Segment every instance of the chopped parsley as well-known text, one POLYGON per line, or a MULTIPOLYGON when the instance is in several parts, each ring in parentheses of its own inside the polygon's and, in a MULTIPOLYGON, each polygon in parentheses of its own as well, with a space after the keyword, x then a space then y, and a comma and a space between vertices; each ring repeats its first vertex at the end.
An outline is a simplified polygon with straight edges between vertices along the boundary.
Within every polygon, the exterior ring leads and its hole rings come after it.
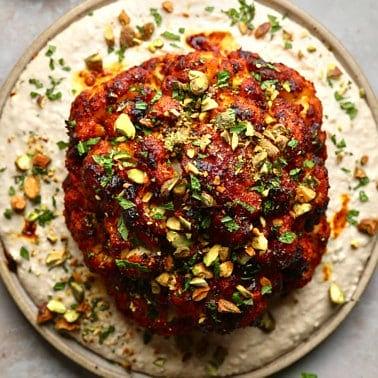
POLYGON ((358 181, 359 181, 358 185, 353 188, 354 190, 359 189, 359 188, 367 185, 370 181, 370 180, 367 176, 365 177, 359 178, 358 181))
POLYGON ((206 12, 212 13, 215 9, 215 7, 213 6, 207 6, 205 9, 206 12))
POLYGON ((39 225, 43 227, 47 224, 49 224, 52 220, 56 218, 56 215, 50 210, 44 206, 35 209, 27 215, 26 219, 31 222, 38 222, 39 225))
POLYGON ((30 254, 27 248, 23 246, 22 246, 20 250, 20 255, 23 259, 28 260, 30 259, 30 254))
POLYGON ((117 228, 118 231, 123 240, 127 241, 128 239, 128 230, 124 221, 123 217, 121 216, 118 221, 117 228))
POLYGON ((181 27, 178 29, 178 30, 180 34, 184 34, 185 32, 185 28, 181 27))
POLYGON ((153 17, 155 22, 157 26, 160 26, 162 23, 162 17, 160 13, 158 12, 157 8, 150 8, 150 13, 152 17, 153 17))
POLYGON ((281 29, 281 26, 278 21, 276 16, 270 15, 268 15, 268 19, 271 26, 270 30, 271 34, 277 33, 276 32, 281 29))
POLYGON ((63 150, 67 148, 69 144, 70 143, 68 143, 64 141, 59 141, 56 143, 59 149, 59 150, 63 150))
POLYGON ((229 232, 237 231, 240 227, 235 221, 234 219, 227 215, 222 218, 221 221, 225 226, 229 232))
POLYGON ((285 41, 284 45, 284 49, 292 49, 292 43, 288 41, 285 41))
POLYGON ((95 138, 89 138, 88 140, 84 141, 80 141, 77 145, 77 150, 80 156, 81 156, 87 153, 88 152, 90 147, 96 145, 100 140, 99 136, 95 138))
POLYGON ((116 198, 119 204, 122 208, 122 209, 127 210, 132 208, 136 206, 135 205, 132 201, 128 200, 121 196, 117 196, 116 198))
POLYGON ((161 34, 161 35, 168 40, 175 41, 180 41, 180 39, 181 39, 179 35, 173 33, 168 31, 166 31, 161 34))
POLYGON ((254 27, 252 22, 255 16, 255 8, 254 4, 247 4, 246 0, 239 0, 239 5, 240 3, 239 9, 231 8, 227 10, 223 10, 221 11, 229 17, 231 22, 231 26, 232 26, 240 22, 242 22, 247 25, 248 29, 253 29, 254 27))
POLYGON ((146 267, 138 263, 127 261, 129 260, 116 259, 115 261, 117 268, 122 269, 128 268, 129 269, 135 269, 139 270, 143 272, 149 272, 149 269, 146 267))
POLYGON ((160 209, 161 208, 165 210, 172 211, 174 210, 174 206, 173 202, 168 202, 168 203, 160 205, 160 209))
POLYGON ((352 225, 357 225, 358 222, 356 218, 358 217, 359 213, 359 211, 354 209, 352 209, 348 211, 347 216, 346 218, 348 223, 352 225))
POLYGON ((54 54, 56 50, 56 46, 50 45, 48 45, 48 48, 45 54, 45 56, 50 57, 54 54))
POLYGON ((53 290, 56 291, 60 291, 64 289, 66 284, 65 282, 58 282, 53 286, 53 290))
POLYGON ((125 57, 125 50, 126 52, 125 48, 121 47, 119 49, 115 51, 115 53, 118 57, 118 62, 121 63, 122 63, 125 57))
POLYGON ((115 327, 112 325, 109 326, 109 327, 102 331, 99 335, 99 343, 101 344, 115 331, 115 327))
POLYGON ((236 200, 232 202, 234 203, 232 204, 239 205, 251 213, 254 213, 256 210, 257 209, 253 206, 247 203, 240 200, 236 200))
POLYGON ((357 109, 353 103, 349 101, 344 102, 340 103, 340 108, 346 112, 352 121, 357 115, 358 111, 357 109))
POLYGON ((270 285, 266 285, 262 286, 261 290, 261 294, 263 295, 267 294, 271 294, 272 292, 272 286, 270 285))
POLYGON ((30 78, 32 79, 29 79, 29 84, 33 85, 37 89, 41 89, 43 86, 42 82, 34 78, 30 78))
POLYGON ((229 71, 225 70, 217 73, 217 86, 220 88, 225 87, 229 85, 230 73, 229 71))
POLYGON ((12 186, 10 186, 8 190, 8 195, 10 196, 14 196, 16 193, 16 191, 14 187, 12 186))
POLYGON ((45 94, 47 98, 51 101, 55 101, 61 99, 62 95, 62 93, 60 92, 56 92, 56 89, 59 84, 63 81, 63 78, 57 79, 51 76, 49 76, 50 84, 51 85, 48 89, 47 87, 45 94))
POLYGON ((301 378, 318 378, 318 376, 316 374, 312 373, 302 372, 301 374, 301 378))
POLYGON ((359 193, 359 198, 360 202, 368 202, 369 200, 369 198, 365 192, 366 191, 361 190, 359 193))
POLYGON ((10 209, 8 208, 4 210, 3 215, 6 219, 10 220, 11 219, 13 215, 13 211, 10 209))
POLYGON ((199 180, 196 176, 192 175, 190 175, 191 180, 190 182, 191 190, 195 192, 197 192, 201 190, 201 184, 199 180))
POLYGON ((281 243, 288 244, 292 244, 296 238, 297 237, 295 233, 290 231, 286 231, 278 237, 278 239, 281 243))

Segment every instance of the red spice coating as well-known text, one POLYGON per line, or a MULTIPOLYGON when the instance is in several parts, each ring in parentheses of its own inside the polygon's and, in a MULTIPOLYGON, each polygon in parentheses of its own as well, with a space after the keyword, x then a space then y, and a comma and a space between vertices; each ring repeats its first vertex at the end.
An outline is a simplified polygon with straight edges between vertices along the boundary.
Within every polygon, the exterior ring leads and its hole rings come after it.
POLYGON ((64 183, 66 222, 90 269, 104 277, 119 309, 142 326, 164 335, 184 333, 196 329, 225 333, 239 327, 257 325, 262 314, 266 310, 268 296, 303 286, 309 281, 325 250, 329 234, 325 213, 328 202, 328 177, 324 163, 326 158, 325 133, 321 131, 322 108, 313 85, 296 72, 282 64, 267 64, 256 54, 237 50, 226 56, 218 51, 197 51, 186 55, 168 55, 150 60, 80 94, 72 105, 69 130, 70 140, 66 163, 69 173, 64 183), (135 128, 136 136, 124 137, 114 126, 120 114, 127 114, 135 128), (195 270, 213 245, 225 246, 207 266, 199 265, 202 273, 195 270), (202 93, 192 94, 198 71, 206 74, 208 81, 202 93), (136 183, 129 176, 130 168, 142 173, 143 182, 136 183), (197 288, 209 289, 202 300, 194 301, 197 288), (205 110, 210 98, 213 109, 205 110), (223 274, 226 264, 232 272, 223 274))

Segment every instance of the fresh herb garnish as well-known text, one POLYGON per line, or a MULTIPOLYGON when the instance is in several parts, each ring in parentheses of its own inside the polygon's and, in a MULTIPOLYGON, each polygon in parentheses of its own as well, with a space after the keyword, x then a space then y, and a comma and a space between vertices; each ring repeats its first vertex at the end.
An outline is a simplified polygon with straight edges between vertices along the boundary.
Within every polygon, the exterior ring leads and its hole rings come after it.
POLYGON ((70 143, 68 143, 64 141, 59 141, 58 140, 57 145, 59 149, 59 150, 63 150, 67 148, 69 144, 70 143))
POLYGON ((192 175, 190 175, 191 180, 190 184, 191 188, 192 191, 197 192, 201 190, 201 184, 199 180, 196 176, 192 175))
POLYGON ((240 227, 235 221, 234 219, 227 215, 222 218, 221 221, 225 226, 229 232, 237 231, 240 227))
POLYGON ((271 25, 270 31, 272 35, 273 34, 277 32, 277 31, 281 29, 281 26, 278 21, 277 17, 272 15, 268 15, 268 19, 271 25))
POLYGON ((151 104, 155 104, 162 96, 162 93, 159 89, 154 96, 151 101, 151 104))
POLYGON ((56 215, 50 210, 44 206, 39 207, 35 209, 27 215, 26 219, 31 222, 38 222, 39 225, 43 227, 47 224, 51 222, 51 220, 55 219, 56 215))
POLYGON ((81 156, 87 153, 88 152, 90 147, 96 145, 100 140, 99 136, 95 138, 89 138, 88 140, 84 141, 80 141, 77 145, 77 150, 80 156, 81 156))
POLYGON ((238 10, 234 8, 231 8, 227 10, 222 10, 222 12, 228 16, 230 18, 231 22, 231 27, 239 22, 240 22, 244 23, 248 28, 252 30, 254 27, 252 22, 255 16, 255 8, 254 4, 247 4, 246 0, 239 0, 240 5, 238 10))
POLYGON ((23 246, 22 246, 20 250, 20 255, 23 259, 28 260, 30 259, 30 254, 27 248, 23 246))
POLYGON ((101 344, 115 331, 115 327, 112 325, 109 326, 109 327, 102 331, 99 335, 99 343, 101 344))
POLYGON ((51 101, 55 101, 61 99, 62 95, 62 93, 60 92, 55 92, 56 88, 63 80, 63 78, 57 79, 56 79, 51 76, 49 76, 50 83, 51 87, 47 88, 45 93, 47 98, 51 101))
POLYGON ((12 209, 7 208, 7 209, 4 210, 3 215, 6 219, 10 220, 12 218, 13 214, 13 213, 12 209))
POLYGON ((166 31, 161 34, 161 35, 168 40, 175 41, 180 41, 180 39, 181 39, 179 35, 173 33, 168 31, 166 31))
POLYGON ((150 8, 150 13, 152 17, 153 17, 155 22, 157 26, 160 26, 162 23, 162 17, 160 13, 158 12, 157 8, 150 8))
POLYGON ((262 285, 261 291, 261 295, 270 294, 272 293, 272 286, 270 285, 264 285, 263 287, 262 285))
POLYGON ((45 56, 50 57, 54 54, 56 50, 56 46, 50 45, 48 45, 48 48, 45 54, 45 56))
POLYGON ((225 70, 217 73, 217 85, 219 88, 226 87, 229 85, 230 73, 229 71, 225 70))
POLYGON ((247 203, 240 200, 236 200, 232 202, 234 203, 233 204, 239 205, 243 207, 245 209, 251 213, 254 213, 256 210, 257 209, 253 206, 247 203))
POLYGON ((60 291, 64 289, 66 284, 65 282, 58 282, 53 286, 53 290, 56 291, 60 291))
POLYGON ((297 237, 295 233, 290 231, 286 231, 278 237, 278 240, 283 243, 287 244, 291 244, 296 238, 297 237))
POLYGON ((207 6, 205 9, 206 12, 212 13, 215 9, 215 7, 213 6, 207 6))
POLYGON ((29 79, 29 84, 33 85, 38 89, 42 88, 43 86, 42 82, 34 78, 30 78, 32 79, 29 79))
POLYGON ((370 181, 370 180, 367 176, 365 177, 359 178, 358 181, 359 181, 358 185, 353 188, 354 190, 359 189, 359 188, 367 185, 370 181))
POLYGON ((128 239, 128 230, 124 221, 123 217, 121 216, 118 221, 117 228, 118 231, 123 240, 127 241, 128 239))
POLYGON ((127 210, 132 208, 136 206, 135 205, 132 201, 130 201, 121 196, 117 196, 116 198, 119 204, 122 208, 122 209, 127 210))
POLYGON ((365 191, 360 191, 359 194, 359 198, 360 202, 367 202, 369 201, 369 197, 367 195, 365 191))
POLYGON ((348 211, 347 216, 346 218, 348 223, 352 225, 357 225, 358 223, 357 218, 359 214, 359 211, 354 209, 352 209, 348 211))
POLYGON ((351 102, 349 101, 345 101, 347 102, 341 102, 340 104, 340 108, 346 112, 349 116, 351 120, 355 119, 356 115, 357 117, 358 110, 355 105, 351 102))
POLYGON ((115 260, 116 266, 120 269, 124 269, 126 268, 131 269, 135 269, 139 270, 143 272, 149 272, 149 269, 146 267, 138 263, 128 261, 128 260, 117 259, 115 260))

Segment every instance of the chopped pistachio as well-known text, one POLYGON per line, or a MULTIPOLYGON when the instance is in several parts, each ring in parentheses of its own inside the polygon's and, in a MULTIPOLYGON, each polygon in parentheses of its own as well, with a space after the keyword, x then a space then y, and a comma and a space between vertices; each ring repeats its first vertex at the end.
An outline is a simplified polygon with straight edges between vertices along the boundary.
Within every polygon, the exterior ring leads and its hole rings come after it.
POLYGON ((12 195, 10 202, 12 210, 16 212, 16 213, 20 213, 24 211, 26 207, 26 203, 25 198, 21 195, 14 195, 13 197, 12 195))
POLYGON ((174 276, 173 275, 166 272, 165 272, 161 274, 155 279, 161 286, 168 287, 169 287, 173 280, 174 280, 174 276))
POLYGON ((205 192, 202 192, 201 195, 201 201, 205 206, 210 207, 214 206, 216 203, 214 197, 209 194, 205 192))
POLYGON ((168 217, 166 224, 169 229, 177 231, 181 230, 181 224, 179 219, 175 217, 170 217, 169 219, 168 217))
POLYGON ((121 133, 123 135, 130 139, 134 139, 136 134, 136 130, 135 127, 130 118, 127 114, 123 113, 116 119, 115 124, 115 129, 121 133))
POLYGON ((233 303, 224 299, 220 299, 218 302, 218 307, 217 305, 218 312, 235 313, 239 313, 241 312, 239 308, 233 303))
POLYGON ((78 303, 80 303, 83 301, 84 297, 84 289, 82 285, 74 281, 71 281, 70 283, 70 287, 72 291, 73 295, 78 303))
POLYGON ((179 180, 179 177, 173 177, 173 178, 168 180, 164 182, 161 188, 161 194, 166 195, 173 189, 175 188, 175 186, 179 180))
POLYGON ((220 277, 230 277, 233 271, 233 264, 231 261, 227 261, 220 264, 220 277))
POLYGON ((208 285, 207 281, 203 278, 199 277, 196 277, 192 279, 191 280, 189 283, 190 285, 198 287, 207 287, 208 285))
POLYGON ((310 45, 307 47, 307 51, 310 53, 312 53, 316 51, 317 50, 316 46, 310 45))
POLYGON ((209 97, 205 97, 202 101, 201 106, 201 111, 204 112, 205 112, 218 108, 219 105, 218 104, 215 100, 209 97))
POLYGON ((86 58, 85 61, 86 67, 90 70, 100 72, 103 70, 103 61, 101 55, 97 53, 95 53, 86 58))
POLYGON ((296 190, 296 199, 301 203, 307 203, 313 200, 316 196, 316 192, 308 187, 303 185, 299 185, 296 190))
POLYGON ((150 201, 153 195, 153 193, 151 192, 147 192, 143 195, 142 200, 142 202, 147 203, 150 201))
POLYGON ((192 272, 195 276, 207 279, 209 279, 213 278, 213 274, 210 270, 206 269, 205 265, 202 263, 198 263, 194 265, 192 269, 192 272))
POLYGON ((252 293, 248 290, 242 285, 237 285, 236 288, 240 294, 244 297, 248 299, 248 298, 252 298, 252 293))
POLYGON ((204 299, 205 299, 208 294, 210 290, 210 287, 206 286, 208 287, 200 287, 195 289, 192 293, 192 297, 193 301, 200 301, 204 299))
POLYGON ((259 235, 255 236, 252 240, 252 247, 257 250, 264 251, 266 251, 268 247, 268 241, 262 232, 259 235))
POLYGON ((192 223, 188 221, 188 220, 181 216, 179 216, 179 219, 181 223, 186 229, 190 230, 192 225, 190 224, 192 223))
POLYGON ((208 89, 209 85, 209 81, 205 73, 204 73, 200 71, 191 70, 190 72, 189 70, 190 87, 191 91, 195 94, 198 95, 203 93, 208 89))
POLYGON ((200 173, 200 171, 198 169, 193 163, 189 162, 186 167, 188 171, 196 175, 199 175, 200 173))
POLYGON ((67 310, 69 311, 65 312, 63 316, 65 320, 69 323, 73 323, 77 321, 79 319, 80 315, 81 314, 74 310, 67 310))
POLYGON ((129 179, 134 182, 138 184, 144 184, 147 178, 147 174, 141 170, 139 169, 134 168, 129 170, 128 170, 127 174, 129 179))
POLYGON ((232 133, 231 140, 231 147, 233 151, 237 148, 239 143, 239 139, 237 133, 232 133))
POLYGON ((312 205, 308 203, 304 203, 300 204, 296 203, 295 205, 294 203, 293 210, 294 212, 296 217, 298 217, 312 210, 312 205))
POLYGON ((54 267, 58 266, 62 264, 66 261, 67 257, 67 254, 65 250, 60 250, 58 251, 53 251, 48 254, 46 258, 45 262, 48 267, 54 267))
POLYGON ((162 8, 168 13, 172 13, 174 9, 172 1, 166 0, 168 1, 163 1, 162 4, 162 8))
POLYGON ((124 26, 129 24, 130 22, 130 18, 125 11, 126 10, 122 10, 118 16, 118 19, 121 24, 122 25, 124 26))
POLYGON ((18 156, 15 162, 17 168, 22 171, 26 171, 30 169, 32 165, 32 163, 31 159, 28 155, 24 154, 25 155, 18 156))
POLYGON ((332 282, 330 285, 329 290, 329 295, 332 302, 336 304, 341 304, 345 303, 345 295, 343 291, 336 283, 332 282))
POLYGON ((159 38, 151 42, 148 46, 149 51, 153 53, 158 49, 162 49, 160 48, 164 47, 164 42, 163 40, 159 38))
POLYGON ((55 299, 51 299, 47 304, 47 308, 52 312, 60 314, 64 314, 66 311, 66 306, 60 301, 55 299))
POLYGON ((276 325, 275 320, 271 314, 270 312, 265 312, 262 316, 258 328, 267 333, 268 333, 272 332, 275 328, 276 325))
POLYGON ((23 188, 24 192, 27 197, 32 200, 36 199, 40 194, 40 182, 37 176, 28 176, 24 179, 23 188))
POLYGON ((179 232, 173 231, 168 231, 166 235, 167 240, 176 248, 180 251, 189 250, 190 241, 185 237, 187 236, 177 233, 179 232))
POLYGON ((109 24, 107 24, 104 29, 104 38, 108 47, 114 47, 115 43, 115 38, 113 30, 111 25, 109 24))
POLYGON ((203 261, 206 266, 208 267, 212 265, 218 257, 219 255, 219 251, 222 247, 221 245, 217 244, 213 246, 209 249, 209 250, 204 257, 203 261))

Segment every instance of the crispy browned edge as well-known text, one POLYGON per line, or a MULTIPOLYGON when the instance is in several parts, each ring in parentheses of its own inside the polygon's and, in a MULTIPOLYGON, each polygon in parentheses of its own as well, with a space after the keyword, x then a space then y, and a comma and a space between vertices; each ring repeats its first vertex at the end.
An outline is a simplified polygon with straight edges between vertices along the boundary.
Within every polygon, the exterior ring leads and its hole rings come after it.
MULTIPOLYGON (((60 337, 51 327, 39 327, 36 323, 37 308, 19 281, 16 275, 9 270, 2 242, 0 252, 0 275, 9 292, 26 318, 41 335, 52 345, 66 356, 88 370, 100 376, 109 377, 130 376, 122 366, 115 365, 86 348, 75 341, 60 337)), ((376 237, 372 246, 371 253, 352 299, 331 316, 307 339, 303 341, 294 348, 266 365, 249 372, 243 373, 237 376, 252 378, 264 377, 275 373, 290 365, 304 356, 318 345, 332 333, 348 315, 359 299, 373 274, 378 261, 378 245, 376 237)), ((288 14, 294 20, 305 27, 323 42, 330 47, 343 66, 357 83, 361 87, 365 88, 367 102, 373 114, 377 126, 378 128, 378 101, 367 80, 359 67, 352 57, 337 39, 323 26, 310 16, 287 0, 258 0, 259 3, 266 4, 280 12, 288 14)), ((111 3, 116 0, 87 0, 64 15, 37 37, 16 64, 0 90, 0 117, 5 104, 11 91, 28 62, 44 47, 47 42, 73 22, 83 17, 87 12, 111 3)))

